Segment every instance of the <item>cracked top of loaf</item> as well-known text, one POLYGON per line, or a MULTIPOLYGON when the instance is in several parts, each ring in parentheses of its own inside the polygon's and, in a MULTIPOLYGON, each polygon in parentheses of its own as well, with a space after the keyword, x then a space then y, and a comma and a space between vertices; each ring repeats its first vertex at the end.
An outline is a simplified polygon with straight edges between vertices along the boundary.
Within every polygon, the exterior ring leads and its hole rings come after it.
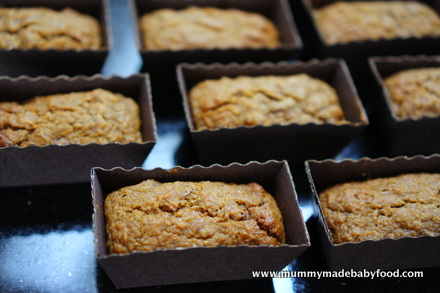
POLYGON ((140 28, 142 36, 142 42, 144 49, 153 51, 172 50, 212 49, 247 48, 273 48, 279 46, 279 32, 275 25, 268 19, 260 14, 248 12, 236 9, 222 9, 211 7, 199 7, 191 6, 182 10, 164 9, 160 9, 142 16, 140 20, 140 28))
POLYGON ((402 119, 419 119, 425 116, 430 117, 436 117, 440 115, 440 67, 435 68, 421 68, 405 70, 399 72, 385 79, 384 84, 388 90, 392 109, 397 118, 402 119))
POLYGON ((440 36, 440 19, 436 12, 430 7, 425 4, 415 1, 365 1, 345 2, 339 1, 313 10, 312 14, 322 38, 326 44, 331 45, 370 40, 405 38, 416 37, 433 37, 440 36))
POLYGON ((148 179, 138 184, 122 188, 109 194, 105 200, 105 209, 107 240, 107 246, 110 253, 126 253, 136 251, 149 251, 160 248, 177 248, 199 246, 239 245, 277 245, 285 242, 285 235, 282 217, 281 213, 274 198, 257 183, 239 184, 207 181, 193 182, 179 181, 162 183, 152 179, 148 179))
POLYGON ((78 12, 70 8, 66 8, 61 11, 58 11, 42 7, 32 7, 30 8, 0 8, 0 49, 37 49, 46 50, 50 49, 67 50, 69 49, 74 50, 99 49, 101 45, 101 38, 100 27, 98 21, 92 17, 78 12))
POLYGON ((319 199, 323 214, 330 230, 334 243, 357 242, 368 240, 377 240, 385 238, 391 238, 414 237, 427 235, 432 236, 440 236, 440 174, 422 173, 414 173, 385 178, 372 179, 362 182, 352 182, 340 184, 328 188, 320 193, 319 199))
POLYGON ((0 102, 0 147, 9 146, 15 146, 24 147, 32 145, 43 146, 54 144, 58 145, 99 143, 97 144, 116 143, 141 142, 142 138, 140 130, 140 111, 138 105, 133 99, 101 89, 97 89, 87 92, 77 92, 38 97, 26 101, 22 103, 12 102, 0 102))
POLYGON ((326 123, 340 124, 346 122, 335 90, 325 82, 305 74, 298 74, 289 76, 261 76, 257 77, 243 76, 234 78, 224 77, 218 80, 206 80, 196 85, 190 90, 189 97, 195 128, 199 130, 208 129, 215 129, 224 127, 231 128, 242 126, 268 125, 299 123, 297 124, 315 123, 319 124, 326 123))

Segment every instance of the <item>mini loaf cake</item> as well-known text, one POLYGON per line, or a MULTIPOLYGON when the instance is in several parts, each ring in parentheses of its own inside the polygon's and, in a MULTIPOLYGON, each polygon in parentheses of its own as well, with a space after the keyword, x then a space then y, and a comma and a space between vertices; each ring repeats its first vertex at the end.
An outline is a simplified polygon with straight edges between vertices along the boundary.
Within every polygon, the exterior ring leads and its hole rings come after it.
POLYGON ((99 143, 97 144, 138 142, 142 141, 140 130, 140 110, 135 101, 120 94, 116 94, 102 89, 96 89, 91 91, 62 94, 33 98, 22 103, 12 102, 0 102, 0 147, 9 146, 15 146, 24 147, 32 145, 43 146, 54 144, 58 145, 99 143))
POLYGON ((362 182, 352 182, 335 185, 321 192, 319 196, 320 203, 325 220, 330 230, 334 243, 357 242, 368 240, 377 240, 386 238, 416 237, 425 235, 434 236, 440 236, 440 174, 418 173, 414 174, 405 174, 393 177, 373 179, 362 182))
POLYGON ((312 13, 319 32, 324 41, 327 45, 344 44, 351 42, 355 42, 371 40, 405 38, 416 37, 420 38, 425 37, 435 37, 440 36, 440 18, 434 10, 425 4, 415 1, 360 1, 358 2, 336 2, 313 10, 312 13))
POLYGON ((70 49, 74 50, 99 49, 101 45, 101 41, 100 26, 96 19, 90 16, 82 14, 70 8, 66 8, 61 11, 56 11, 48 8, 40 7, 35 7, 31 8, 0 8, 0 49, 40 49, 44 50, 51 49, 65 50, 70 49))
POLYGON ((425 116, 430 117, 435 117, 440 115, 440 67, 436 68, 424 68, 412 69, 401 71, 385 79, 384 84, 388 91, 390 99, 391 108, 393 112, 398 119, 419 119, 425 116))
POLYGON ((285 242, 285 235, 282 216, 274 198, 257 183, 241 184, 205 181, 197 182, 188 182, 180 181, 161 183, 150 178, 138 184, 122 188, 109 194, 105 200, 105 209, 107 240, 107 246, 110 253, 126 253, 136 251, 149 251, 161 248, 177 248, 199 246, 240 245, 277 245, 285 242))
POLYGON ((140 20, 140 28, 142 36, 142 41, 144 49, 153 51, 170 50, 213 49, 244 48, 271 48, 279 46, 279 32, 273 23, 262 15, 243 11, 236 9, 221 9, 210 7, 203 8, 191 6, 182 10, 162 9, 143 15, 140 20))
POLYGON ((288 76, 266 76, 254 77, 242 76, 235 78, 224 77, 218 80, 206 80, 193 87, 189 93, 189 97, 194 123, 197 130, 222 128, 223 127, 232 128, 242 126, 268 125, 298 123, 298 124, 315 123, 319 124, 326 123, 340 124, 346 122, 335 90, 323 81, 304 74, 299 74, 288 76))

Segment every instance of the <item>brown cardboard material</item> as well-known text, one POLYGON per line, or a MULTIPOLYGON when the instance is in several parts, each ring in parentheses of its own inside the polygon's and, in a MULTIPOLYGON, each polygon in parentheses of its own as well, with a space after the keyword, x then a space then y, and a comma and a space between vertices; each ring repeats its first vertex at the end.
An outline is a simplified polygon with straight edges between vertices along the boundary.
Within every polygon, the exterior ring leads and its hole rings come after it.
POLYGON ((156 128, 150 93, 148 75, 140 74, 126 78, 112 77, 110 78, 98 75, 91 77, 80 76, 73 78, 62 76, 55 78, 42 77, 36 78, 22 77, 18 78, 0 77, 0 101, 13 101, 20 102, 38 95, 40 96, 78 91, 87 91, 100 87, 132 98, 139 104, 141 112, 143 143, 137 143, 119 144, 115 143, 107 144, 69 145, 62 146, 56 145, 50 145, 45 147, 33 146, 23 148, 14 146, 0 147, 0 160, 2 168, 0 175, 0 186, 5 187, 10 186, 51 184, 85 182, 89 180, 90 171, 92 167, 99 166, 107 168, 118 166, 129 168, 141 166, 157 140, 156 128))
POLYGON ((196 0, 177 1, 171 0, 148 1, 136 0, 130 1, 136 41, 144 63, 141 71, 150 73, 156 113, 163 116, 177 116, 173 113, 178 113, 183 119, 183 112, 181 106, 175 72, 175 67, 181 62, 192 63, 200 62, 207 63, 219 62, 223 63, 236 62, 257 62, 286 60, 296 58, 302 46, 301 40, 296 28, 288 1, 284 0, 218 0, 214 1, 196 0), (233 8, 259 13, 272 20, 279 30, 281 37, 281 46, 277 48, 245 49, 182 50, 178 51, 149 51, 142 48, 139 25, 139 20, 142 15, 163 8, 182 9, 192 5, 202 7, 210 6, 224 9, 233 8))
POLYGON ((368 125, 368 120, 351 80, 350 75, 343 60, 328 59, 323 61, 313 60, 307 63, 300 62, 290 63, 282 62, 278 63, 246 64, 230 64, 226 65, 216 64, 211 65, 199 64, 180 64, 177 69, 179 83, 187 120, 195 148, 200 160, 205 164, 218 162, 224 164, 236 161, 243 163, 253 160, 264 161, 271 159, 284 160, 295 163, 301 163, 307 159, 322 159, 334 156, 352 139, 368 125), (311 123, 303 125, 298 124, 229 128, 223 128, 215 130, 196 130, 193 124, 191 110, 187 94, 191 88, 199 82, 209 79, 218 79, 223 76, 234 77, 242 75, 252 76, 271 75, 289 75, 304 73, 327 82, 336 90, 345 116, 349 123, 341 125, 327 124, 315 124, 311 123))
MULTIPOLYGON (((400 55, 409 54, 435 54, 437 49, 440 45, 440 37, 430 37, 418 38, 414 37, 403 39, 381 39, 377 41, 371 41, 351 42, 347 44, 326 45, 321 37, 318 29, 312 17, 312 10, 341 0, 302 0, 304 6, 309 16, 315 34, 314 39, 317 40, 321 57, 350 58, 353 54, 357 58, 372 56, 400 55)), ((428 5, 440 15, 440 7, 437 0, 430 0, 426 1, 419 1, 428 5)), ((379 0, 357 0, 360 1, 381 1, 379 0)), ((350 2, 350 0, 345 0, 345 2, 350 2)), ((398 0, 388 0, 391 1, 400 1, 398 0)))
MULTIPOLYGON (((345 44, 326 45, 320 35, 312 16, 311 12, 313 8, 317 8, 338 1, 336 0, 302 0, 301 2, 306 15, 306 20, 301 24, 308 29, 304 40, 309 42, 311 49, 318 58, 342 58, 346 61, 360 96, 368 112, 371 122, 372 128, 376 128, 375 124, 375 116, 380 115, 375 112, 377 106, 374 94, 370 88, 370 84, 374 83, 374 79, 369 68, 367 58, 374 56, 426 55, 438 54, 438 49, 440 46, 440 37, 430 37, 418 38, 414 37, 403 39, 396 39, 371 41, 353 42, 345 44)), ((440 6, 438 0, 427 0, 423 2, 429 5, 440 15, 440 6)), ((372 1, 381 1, 379 0, 369 0, 372 1)), ((397 0, 388 0, 391 1, 399 1, 397 0)), ((344 0, 348 2, 352 0, 344 0)))
POLYGON ((388 177, 406 173, 429 172, 440 172, 440 155, 434 155, 427 157, 422 156, 387 158, 383 157, 377 159, 363 158, 357 161, 345 160, 338 162, 330 160, 320 161, 306 161, 306 169, 315 197, 317 220, 319 224, 319 230, 328 265, 331 270, 350 269, 361 270, 365 269, 369 270, 380 269, 384 270, 403 269, 408 269, 440 266, 440 256, 437 251, 440 246, 440 237, 408 237, 397 239, 385 239, 373 241, 369 240, 356 243, 350 243, 336 244, 332 242, 329 229, 324 219, 319 204, 318 194, 325 188, 340 183, 354 181, 359 181, 372 178, 388 177))
POLYGON ((286 266, 311 245, 287 162, 270 161, 263 164, 254 162, 245 165, 233 164, 227 166, 213 165, 209 167, 203 167, 199 165, 188 168, 177 167, 167 170, 157 168, 153 170, 138 168, 127 170, 116 168, 109 170, 94 168, 91 174, 92 193, 94 210, 93 221, 95 240, 95 250, 98 261, 117 288, 128 288, 159 285, 245 279, 252 278, 251 270, 280 270, 286 266), (148 252, 142 252, 123 254, 109 254, 106 247, 105 218, 103 208, 106 195, 122 187, 138 183, 151 178, 164 182, 169 181, 195 181, 208 180, 240 183, 257 182, 273 195, 283 215, 286 234, 286 244, 275 246, 233 246, 199 247, 180 249, 165 249, 148 252))
POLYGON ((430 67, 440 67, 440 56, 402 56, 400 57, 373 57, 368 60, 381 96, 381 104, 382 122, 386 131, 386 135, 389 152, 391 156, 402 155, 411 155, 422 154, 427 155, 440 152, 440 116, 434 117, 426 117, 419 119, 398 119, 394 114, 391 108, 391 102, 389 92, 384 84, 384 79, 400 71, 410 69, 430 67))
POLYGON ((302 46, 300 38, 295 26, 288 1, 284 0, 224 0, 210 1, 196 0, 180 1, 168 0, 152 1, 132 0, 131 4, 133 15, 133 19, 138 47, 146 64, 159 62, 161 64, 166 61, 172 61, 176 64, 182 62, 238 62, 262 60, 278 60, 293 58, 302 46), (190 6, 207 7, 215 7, 223 9, 234 8, 261 14, 272 20, 280 32, 281 47, 272 49, 257 49, 195 50, 165 51, 157 52, 145 50, 142 45, 140 30, 138 23, 141 16, 145 14, 162 8, 183 9, 190 6))
POLYGON ((112 47, 112 37, 109 16, 110 18, 109 5, 108 0, 23 0, 19 1, 9 0, 5 0, 1 2, 2 7, 45 7, 58 10, 68 7, 72 8, 82 13, 92 16, 97 19, 101 26, 102 47, 97 50, 84 50, 80 51, 70 50, 40 50, 36 49, 28 50, 14 49, 10 50, 0 49, 0 75, 15 77, 22 75, 33 76, 38 76, 43 75, 52 77, 63 74, 70 76, 79 75, 91 75, 99 73, 109 52, 112 47))

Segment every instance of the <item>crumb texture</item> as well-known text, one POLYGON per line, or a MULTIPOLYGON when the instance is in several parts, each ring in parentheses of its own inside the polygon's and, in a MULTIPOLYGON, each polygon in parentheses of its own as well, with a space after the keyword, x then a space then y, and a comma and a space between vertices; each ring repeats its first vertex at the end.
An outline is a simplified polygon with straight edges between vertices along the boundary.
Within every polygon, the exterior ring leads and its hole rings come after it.
POLYGON ((275 200, 258 183, 240 184, 204 181, 198 182, 187 182, 179 181, 163 183, 150 179, 136 185, 125 187, 109 194, 105 200, 105 209, 107 238, 107 247, 111 253, 126 253, 136 251, 148 251, 160 248, 172 248, 202 246, 237 245, 275 245, 286 242, 282 217, 275 200))
POLYGON ((97 89, 87 92, 77 92, 33 98, 22 103, 12 102, 0 102, 0 147, 9 146, 15 146, 24 147, 33 145, 42 146, 53 144, 58 145, 99 143, 97 144, 138 142, 142 141, 140 130, 140 109, 133 99, 101 89, 97 89))
POLYGON ((313 10, 312 14, 318 29, 325 43, 329 45, 342 44, 370 40, 375 41, 381 39, 389 39, 417 37, 419 38, 440 36, 440 19, 436 12, 429 6, 416 1, 362 1, 356 2, 336 2, 320 8, 313 10))
POLYGON ((388 90, 391 104, 391 108, 393 112, 398 119, 419 119, 425 116, 428 117, 435 117, 440 115, 440 67, 435 68, 420 68, 401 71, 385 79, 384 84, 388 90))
POLYGON ((212 7, 199 7, 191 6, 182 10, 162 9, 143 15, 140 20, 140 28, 143 39, 143 45, 146 50, 160 51, 165 50, 216 49, 241 48, 271 48, 279 46, 279 33, 275 25, 267 18, 259 14, 247 12, 236 9, 220 9, 212 7))
POLYGON ((31 8, 0 8, 0 49, 39 49, 43 50, 54 49, 65 50, 70 49, 74 50, 99 49, 101 45, 101 39, 100 26, 97 20, 90 16, 78 12, 70 8, 66 8, 61 11, 56 11, 48 8, 40 7, 35 7, 31 8))
POLYGON ((373 179, 362 182, 353 182, 336 185, 321 192, 319 198, 324 217, 332 234, 334 243, 357 242, 368 240, 377 240, 385 238, 396 238, 426 236, 440 236, 440 174, 419 173, 415 174, 405 174, 393 177, 373 179))
POLYGON ((285 124, 296 123, 300 124, 313 123, 319 124, 326 123, 339 124, 348 122, 344 119, 343 112, 339 104, 338 96, 333 88, 323 81, 304 74, 298 74, 289 76, 266 76, 254 77, 242 76, 235 78, 224 77, 218 80, 207 80, 200 83, 191 89, 189 97, 195 128, 199 130, 207 129, 230 128, 245 126, 285 124))

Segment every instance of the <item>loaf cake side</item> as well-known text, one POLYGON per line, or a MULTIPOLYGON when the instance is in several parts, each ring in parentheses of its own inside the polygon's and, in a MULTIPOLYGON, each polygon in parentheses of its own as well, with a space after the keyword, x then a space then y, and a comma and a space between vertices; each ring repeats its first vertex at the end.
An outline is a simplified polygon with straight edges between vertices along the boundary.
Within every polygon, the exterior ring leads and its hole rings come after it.
POLYGON ((105 209, 107 240, 107 246, 110 253, 127 253, 135 251, 149 251, 157 249, 168 249, 199 246, 240 245, 277 245, 285 242, 285 235, 282 217, 281 213, 274 198, 257 183, 241 184, 205 181, 195 182, 178 181, 162 183, 152 179, 148 179, 138 184, 122 188, 109 194, 105 200, 105 209))
POLYGON ((248 12, 237 9, 222 9, 211 7, 199 7, 191 6, 182 10, 175 10, 166 8, 157 10, 142 16, 139 23, 142 37, 142 42, 144 49, 153 51, 172 50, 170 51, 201 49, 225 49, 234 48, 238 49, 247 48, 273 48, 279 46, 279 32, 275 25, 268 19, 260 14, 248 12))
POLYGON ((319 195, 319 202, 326 222, 329 228, 334 243, 357 242, 368 240, 378 240, 386 238, 393 238, 428 236, 440 236, 440 174, 430 173, 414 173, 385 178, 372 179, 361 182, 349 182, 336 185, 323 190, 319 195))
POLYGON ((326 45, 344 44, 369 40, 376 41, 380 39, 391 39, 416 37, 420 38, 425 37, 436 37, 440 36, 440 18, 432 8, 425 4, 415 1, 356 1, 352 2, 336 2, 313 10, 312 14, 318 30, 326 45))
POLYGON ((101 89, 96 89, 91 91, 60 94, 33 98, 22 103, 14 102, 0 102, 0 147, 9 146, 15 146, 24 147, 33 145, 42 146, 53 144, 58 145, 99 143, 97 144, 116 143, 141 142, 142 138, 140 130, 141 124, 139 107, 133 99, 101 89))
POLYGON ((313 123, 319 124, 326 123, 338 124, 347 123, 346 121, 335 90, 325 82, 305 74, 298 74, 287 76, 262 76, 256 77, 242 76, 234 78, 224 77, 217 80, 208 80, 201 82, 192 88, 189 93, 189 100, 196 130, 223 128, 221 127, 231 128, 243 126, 286 124, 296 123, 300 124, 313 123))
POLYGON ((391 108, 393 112, 398 119, 419 119, 423 117, 436 117, 440 116, 440 67, 435 68, 421 68, 405 70, 396 73, 384 80, 384 84, 389 94, 391 108))
POLYGON ((97 20, 91 16, 80 13, 73 9, 68 8, 58 11, 49 8, 41 7, 33 7, 29 8, 0 8, 0 49, 37 49, 46 50, 50 49, 65 50, 95 50, 100 48, 102 43, 101 36, 101 29, 97 20))

